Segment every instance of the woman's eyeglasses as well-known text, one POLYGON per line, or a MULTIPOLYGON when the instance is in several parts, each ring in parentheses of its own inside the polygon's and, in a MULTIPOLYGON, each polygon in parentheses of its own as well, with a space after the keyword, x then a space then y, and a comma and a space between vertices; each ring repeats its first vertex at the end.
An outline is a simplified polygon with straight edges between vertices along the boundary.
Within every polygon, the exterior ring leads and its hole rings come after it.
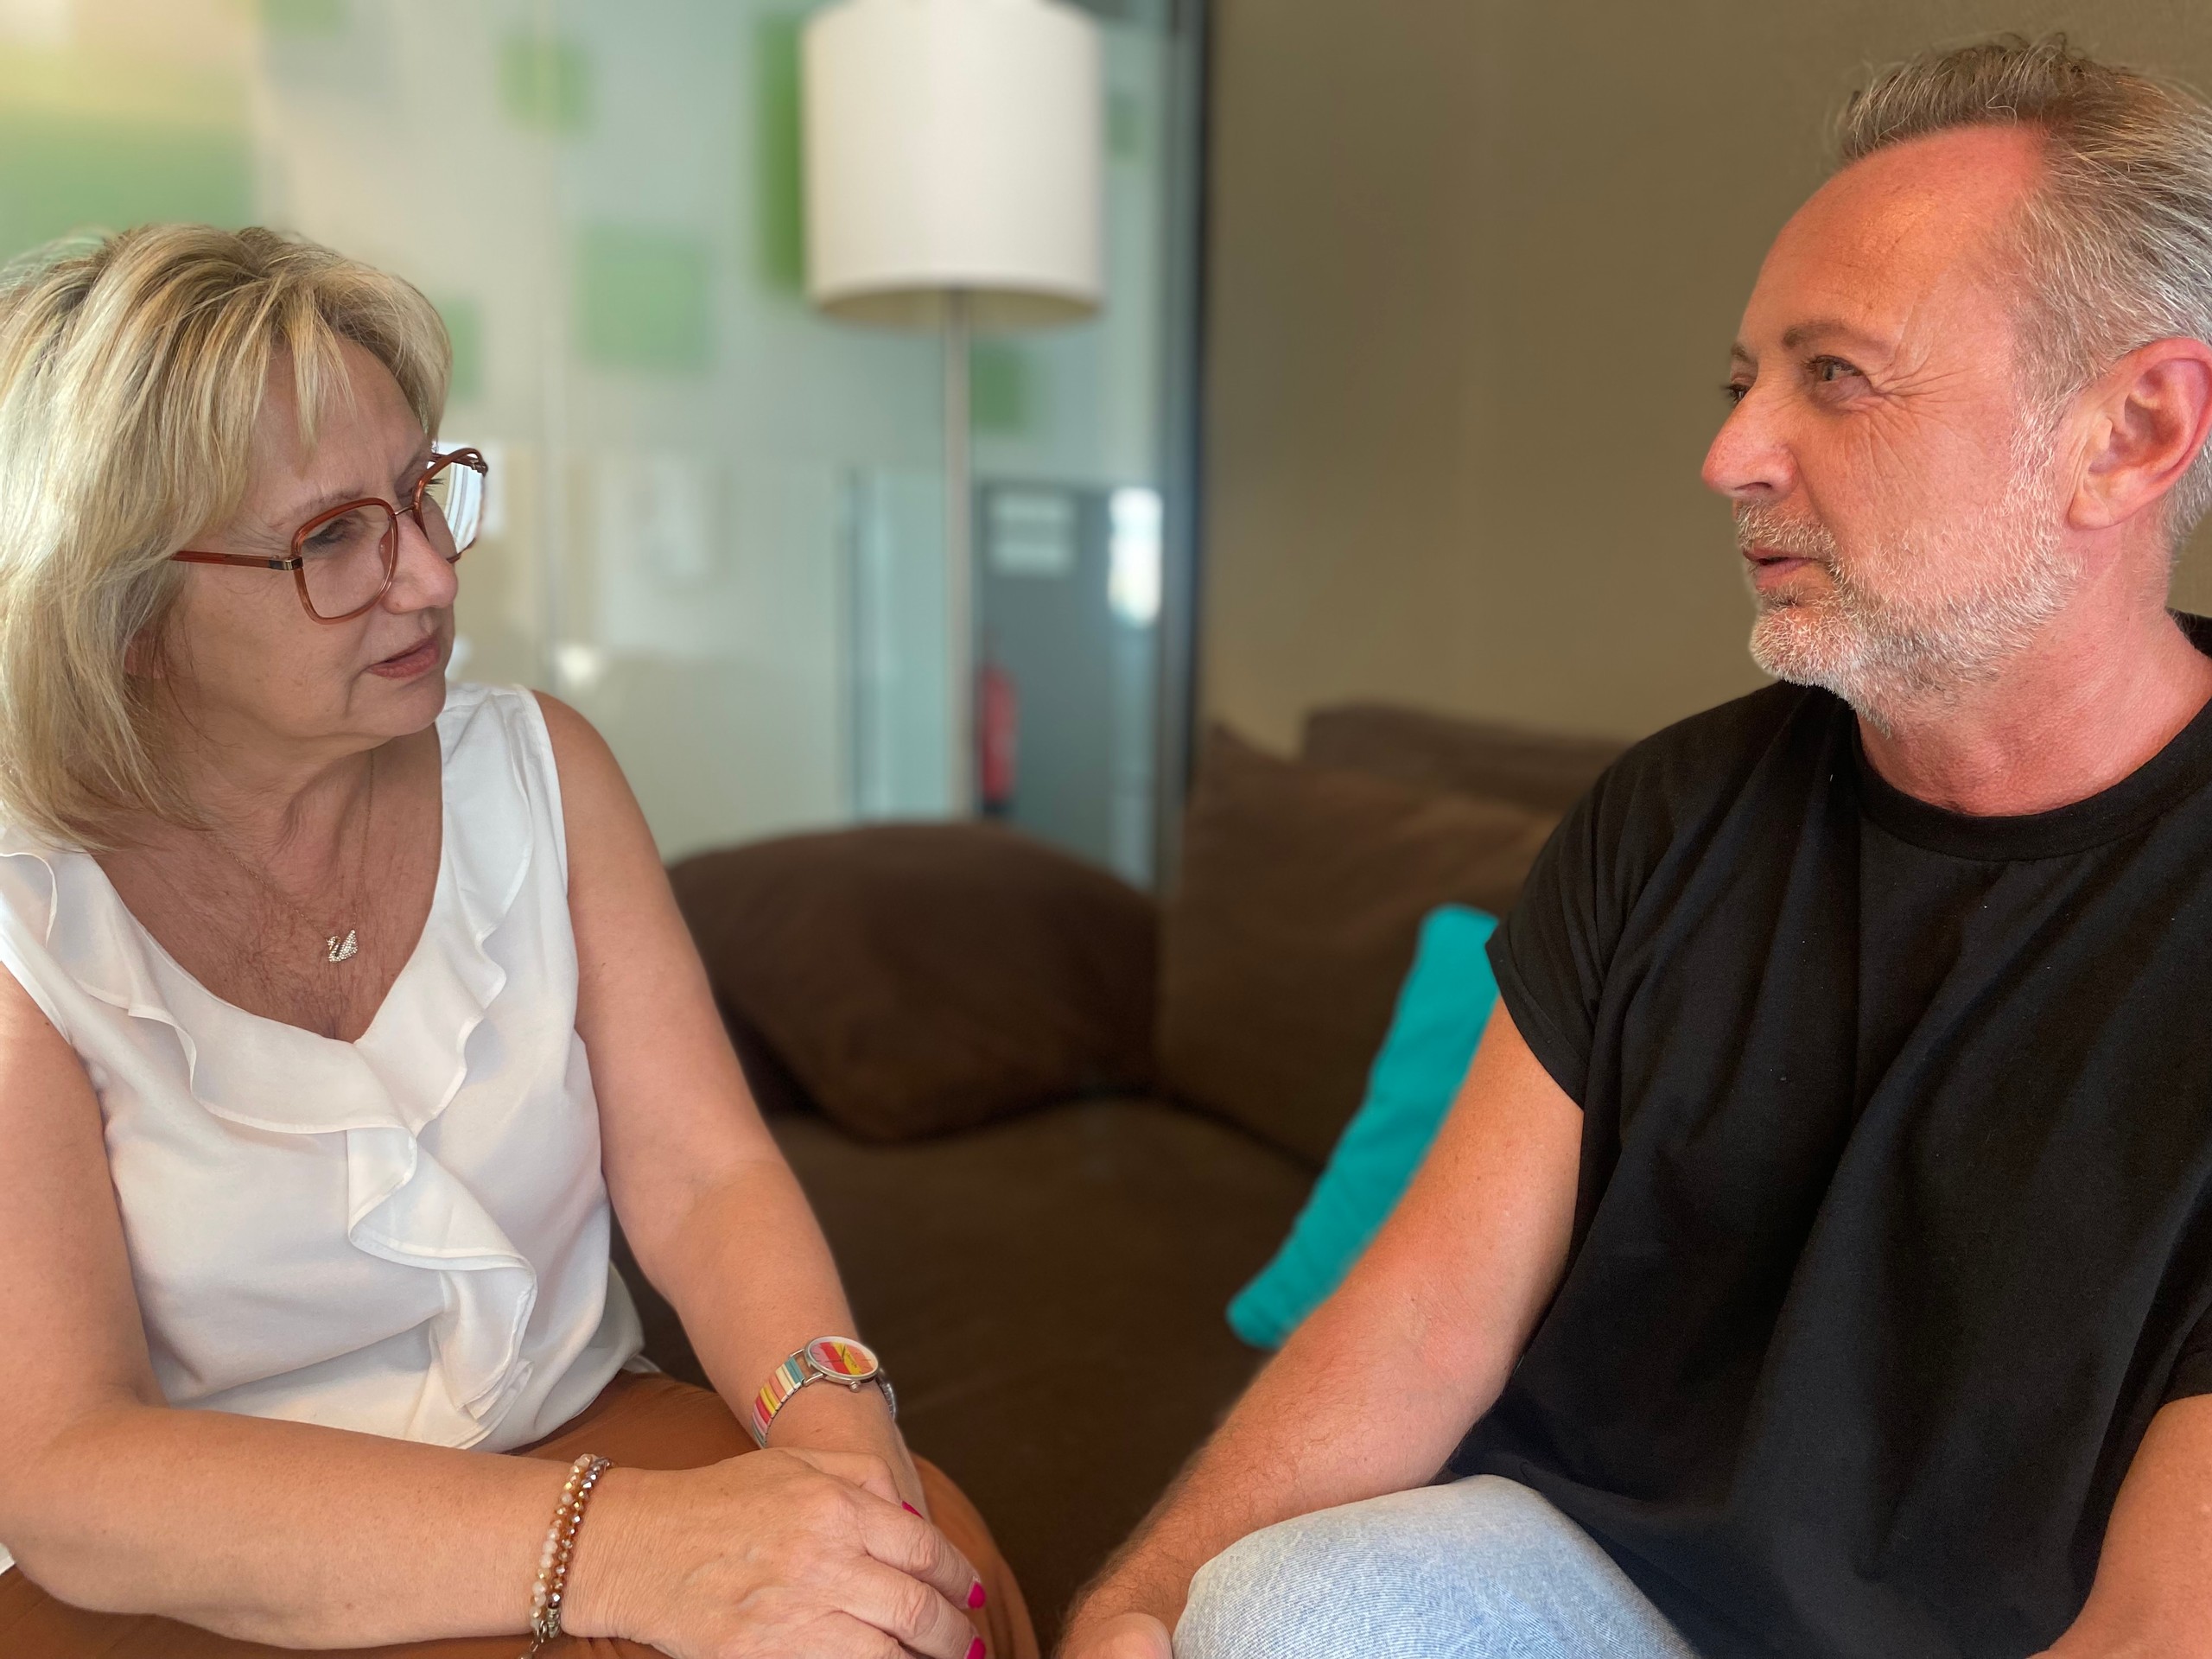
POLYGON ((171 556, 180 562, 292 571, 303 607, 316 621, 336 624, 363 614, 381 601, 395 577, 398 545, 398 516, 403 510, 412 516, 434 550, 453 563, 473 544, 480 531, 488 463, 478 449, 465 448, 437 455, 414 486, 405 508, 378 498, 366 498, 333 507, 302 524, 292 537, 289 558, 181 550, 171 556))

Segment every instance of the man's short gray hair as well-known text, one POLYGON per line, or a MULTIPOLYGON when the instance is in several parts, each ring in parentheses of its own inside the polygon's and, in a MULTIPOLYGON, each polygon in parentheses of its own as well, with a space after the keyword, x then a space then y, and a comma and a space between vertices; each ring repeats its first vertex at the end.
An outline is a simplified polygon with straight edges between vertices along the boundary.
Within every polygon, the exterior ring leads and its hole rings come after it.
MULTIPOLYGON (((2043 136, 2046 176, 2021 213, 2017 252, 2025 278, 2024 357, 2038 395, 2056 402, 2072 395, 2127 352, 2154 340, 2183 335, 2212 342, 2212 110, 2190 91, 2141 73, 2100 62, 2073 50, 2063 34, 2030 40, 2014 35, 1917 57, 1888 70, 1849 100, 1836 124, 1842 164, 1920 137, 1980 125, 2031 126, 2043 136)), ((2208 445, 2169 499, 2165 528, 2176 545, 2212 506, 2212 445, 2208 445)))

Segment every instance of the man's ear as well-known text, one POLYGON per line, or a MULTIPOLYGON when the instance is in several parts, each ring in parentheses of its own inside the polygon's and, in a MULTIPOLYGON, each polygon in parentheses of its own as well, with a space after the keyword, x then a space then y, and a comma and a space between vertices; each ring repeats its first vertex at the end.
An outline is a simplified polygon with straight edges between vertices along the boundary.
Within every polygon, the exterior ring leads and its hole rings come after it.
POLYGON ((2080 408, 2087 422, 2084 465, 2068 512, 2068 523, 2077 529, 2100 529, 2120 524, 2158 502, 2182 480, 2212 430, 2212 345, 2192 338, 2175 337, 2154 340, 2125 355, 2085 393, 2080 408))

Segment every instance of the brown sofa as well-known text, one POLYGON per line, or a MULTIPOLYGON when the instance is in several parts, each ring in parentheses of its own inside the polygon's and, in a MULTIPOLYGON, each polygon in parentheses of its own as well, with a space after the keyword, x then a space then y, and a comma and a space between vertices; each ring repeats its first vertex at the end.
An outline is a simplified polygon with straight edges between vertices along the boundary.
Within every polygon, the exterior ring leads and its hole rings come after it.
MULTIPOLYGON (((1180 878, 1163 906, 1102 873, 1006 830, 977 825, 879 826, 759 843, 685 860, 671 874, 755 1088, 836 1252, 862 1334, 887 1356, 910 1441, 958 1479, 989 1519, 1051 1643, 1070 1596, 1128 1532, 1245 1383, 1261 1358, 1230 1334, 1224 1307, 1281 1241, 1359 1093, 1425 912, 1455 899, 1502 911, 1554 822, 1618 750, 1611 742, 1548 736, 1367 705, 1313 715, 1295 763, 1211 734, 1188 808, 1180 878)), ((650 1352, 672 1372, 698 1376, 677 1321, 626 1262, 647 1315, 650 1352)))

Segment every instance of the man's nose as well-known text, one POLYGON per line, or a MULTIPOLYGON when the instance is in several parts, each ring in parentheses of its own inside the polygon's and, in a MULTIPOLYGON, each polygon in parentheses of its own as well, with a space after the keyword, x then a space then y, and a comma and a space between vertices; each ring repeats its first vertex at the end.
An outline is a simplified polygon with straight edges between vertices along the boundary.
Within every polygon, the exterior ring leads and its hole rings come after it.
POLYGON ((1707 486, 1737 501, 1757 500, 1788 493, 1795 484, 1795 461, 1766 402, 1753 385, 1732 408, 1710 446, 1700 472, 1707 486))

